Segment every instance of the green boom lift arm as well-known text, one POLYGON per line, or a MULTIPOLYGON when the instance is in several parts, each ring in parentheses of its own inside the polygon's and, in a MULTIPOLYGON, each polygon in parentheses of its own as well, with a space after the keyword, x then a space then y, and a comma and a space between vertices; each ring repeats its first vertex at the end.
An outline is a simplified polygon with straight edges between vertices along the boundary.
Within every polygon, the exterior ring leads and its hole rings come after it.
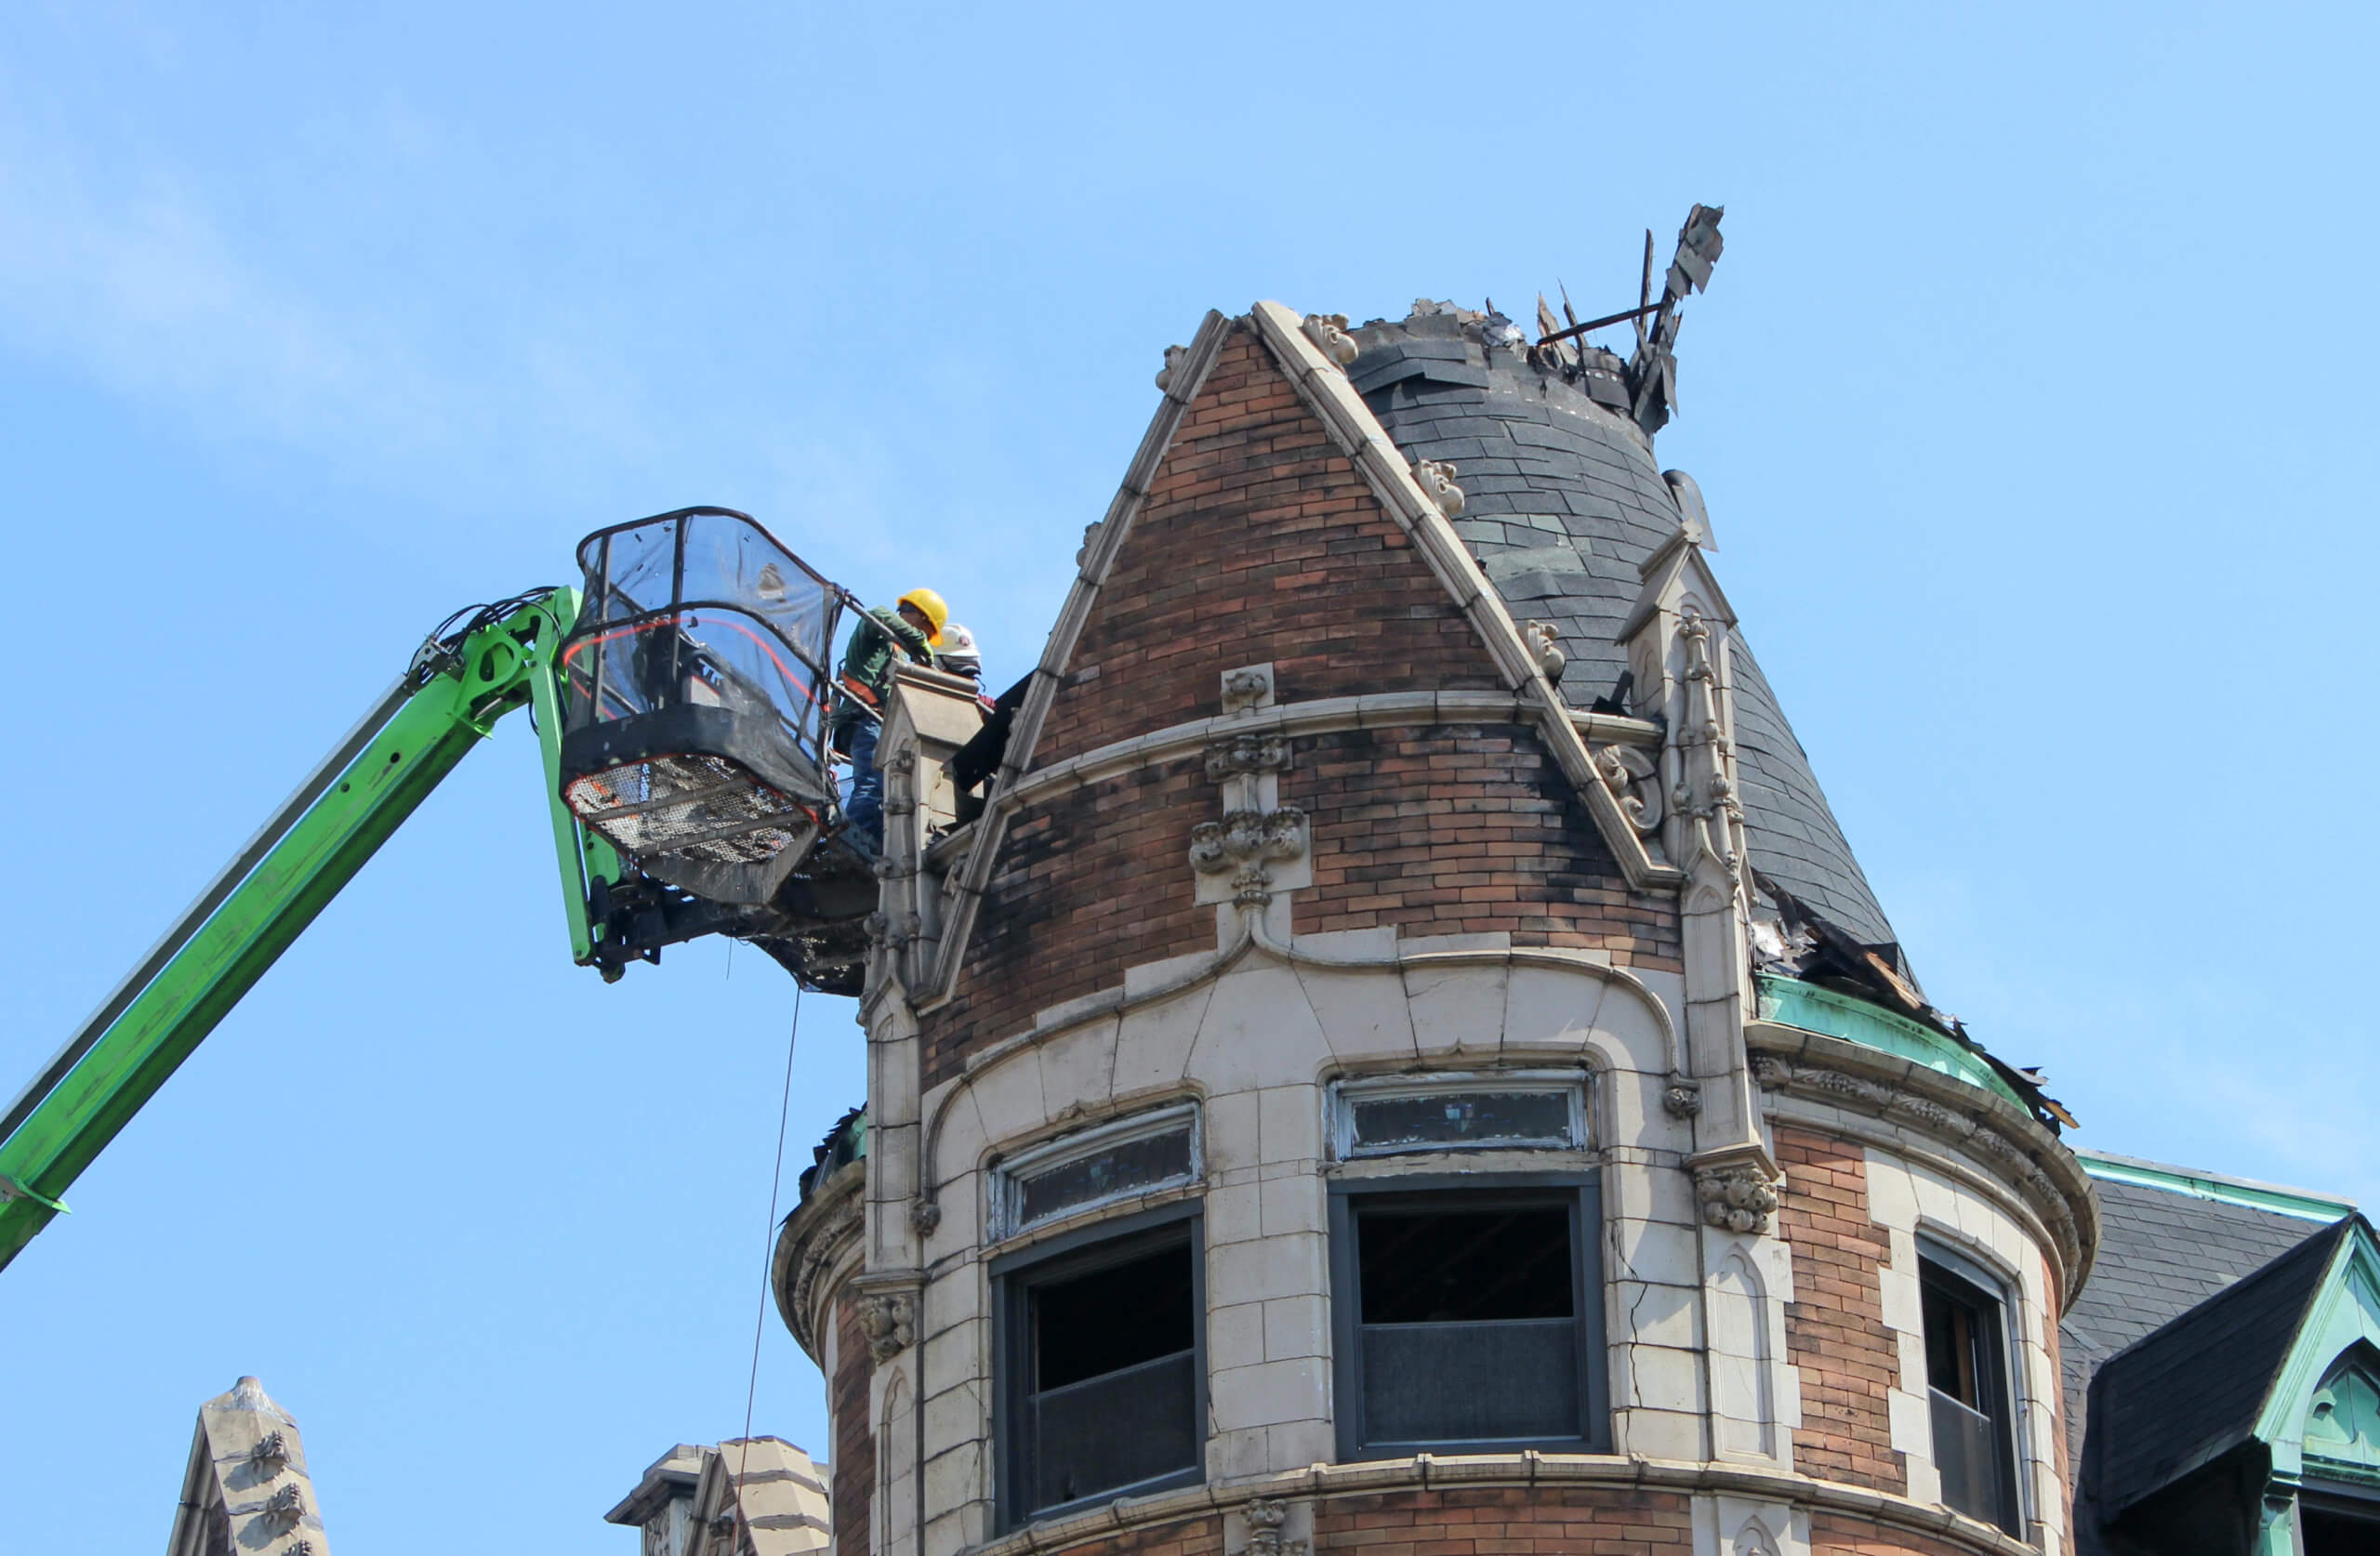
POLYGON ((460 627, 428 640, 409 669, 274 815, 14 1102, 0 1124, 0 1269, 61 1210, 63 1193, 387 839, 508 711, 531 705, 538 731, 575 960, 591 963, 599 930, 587 910, 591 889, 622 877, 620 859, 602 840, 584 832, 560 798, 561 711, 555 658, 580 609, 575 588, 539 590, 471 613, 460 627))

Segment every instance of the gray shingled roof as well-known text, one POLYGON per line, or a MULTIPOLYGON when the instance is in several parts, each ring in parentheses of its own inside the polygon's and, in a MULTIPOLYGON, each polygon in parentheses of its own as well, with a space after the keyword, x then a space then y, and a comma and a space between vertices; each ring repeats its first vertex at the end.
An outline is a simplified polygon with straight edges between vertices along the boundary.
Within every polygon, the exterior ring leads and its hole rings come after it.
POLYGON ((2190 1471, 2248 1443, 2276 1376, 2285 1362, 2340 1242, 2352 1227, 2353 1218, 2318 1231, 2290 1251, 2165 1325, 2101 1365, 2092 1395, 2099 1428, 2085 1461, 2102 1518, 2113 1516, 2190 1471))
POLYGON ((2123 1430, 2137 1413, 2120 1404, 2118 1420, 2095 1425, 2089 1415, 2089 1386, 2101 1366, 2134 1345, 2333 1229, 2299 1218, 2202 1199, 2174 1192, 2101 1180, 2096 1185, 2100 1202, 2101 1245, 2089 1282, 2060 1325, 2069 1464, 2077 1489, 2075 1546, 2079 1556, 2100 1556, 2107 1549, 2097 1536, 2096 1489, 2081 1473, 2086 1443, 2095 1429, 2124 1441, 2127 1452, 2139 1451, 2138 1439, 2164 1439, 2166 1430, 2123 1430))
MULTIPOLYGON (((1454 462, 1466 503, 1454 523, 1517 619, 1552 622, 1569 658, 1564 691, 1579 705, 1608 693, 1626 664, 1614 637, 1642 587, 1639 565, 1680 527, 1681 516, 1646 436, 1616 406, 1622 395, 1617 379, 1590 371, 1574 383, 1530 367, 1515 350, 1485 348, 1476 324, 1448 314, 1424 314, 1394 323, 1374 322, 1353 333, 1363 352, 1349 370, 1353 383, 1408 456, 1454 462)), ((1734 640, 1739 749, 1753 865, 1866 943, 1896 940, 1764 676, 1739 631, 1734 640)))

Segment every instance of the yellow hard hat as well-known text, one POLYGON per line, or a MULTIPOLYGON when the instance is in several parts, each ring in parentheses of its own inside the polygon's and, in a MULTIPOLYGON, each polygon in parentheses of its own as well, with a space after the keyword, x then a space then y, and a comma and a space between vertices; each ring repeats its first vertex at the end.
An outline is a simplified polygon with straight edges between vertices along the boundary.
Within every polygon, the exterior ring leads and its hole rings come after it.
POLYGON ((942 596, 932 588, 917 587, 901 596, 898 603, 914 607, 928 618, 933 627, 929 641, 939 644, 943 629, 949 620, 949 610, 942 596))

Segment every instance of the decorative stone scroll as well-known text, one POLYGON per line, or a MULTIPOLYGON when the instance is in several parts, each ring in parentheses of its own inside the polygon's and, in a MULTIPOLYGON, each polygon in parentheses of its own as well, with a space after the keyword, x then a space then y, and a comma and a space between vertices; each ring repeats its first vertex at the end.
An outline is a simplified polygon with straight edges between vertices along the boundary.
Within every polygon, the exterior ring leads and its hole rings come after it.
POLYGON ((1244 904, 1260 904, 1269 901, 1275 889, 1271 866, 1305 858, 1308 846, 1306 813, 1294 806, 1281 806, 1268 812, 1248 810, 1230 811, 1221 822, 1199 823, 1193 828, 1188 853, 1191 865, 1202 877, 1228 877, 1229 899, 1244 904))
POLYGON ((1658 763, 1653 756, 1635 746, 1613 745, 1593 751, 1597 770, 1611 789, 1629 824, 1641 836, 1650 837, 1661 828, 1664 813, 1658 763))
POLYGON ((1352 365, 1360 353, 1360 349, 1348 334, 1349 317, 1343 314, 1309 314, 1304 316, 1301 328, 1326 358, 1342 369, 1352 365))

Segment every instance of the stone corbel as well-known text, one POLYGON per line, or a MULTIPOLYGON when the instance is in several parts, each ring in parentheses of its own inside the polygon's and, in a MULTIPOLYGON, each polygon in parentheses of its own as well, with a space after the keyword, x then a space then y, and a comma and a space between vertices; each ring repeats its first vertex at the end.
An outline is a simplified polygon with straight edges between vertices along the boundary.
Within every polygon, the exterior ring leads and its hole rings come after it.
POLYGON ((1312 1549, 1310 1510, 1282 1499, 1251 1497, 1241 1510, 1239 1519, 1246 1524, 1246 1539, 1234 1549, 1234 1556, 1309 1556, 1312 1549))
POLYGON ((1196 901, 1203 904, 1230 902, 1258 906, 1270 901, 1276 891, 1311 883, 1306 815, 1295 806, 1280 806, 1271 811, 1234 810, 1220 822, 1200 823, 1193 828, 1188 852, 1189 862, 1198 877, 1196 901))
POLYGON ((1700 1212, 1705 1224, 1724 1232, 1750 1234, 1766 1233, 1778 1204, 1778 1172, 1764 1150, 1755 1147, 1712 1153, 1692 1158, 1691 1164, 1700 1212))
POLYGON ((859 1295, 855 1299, 854 1315, 868 1344, 873 1362, 879 1365, 892 1359, 913 1342, 915 1334, 915 1297, 908 1291, 882 1291, 859 1295))
POLYGON ((1659 765, 1655 757, 1633 745, 1612 745, 1593 749, 1597 771, 1610 788, 1630 825, 1654 848, 1665 816, 1659 765))

